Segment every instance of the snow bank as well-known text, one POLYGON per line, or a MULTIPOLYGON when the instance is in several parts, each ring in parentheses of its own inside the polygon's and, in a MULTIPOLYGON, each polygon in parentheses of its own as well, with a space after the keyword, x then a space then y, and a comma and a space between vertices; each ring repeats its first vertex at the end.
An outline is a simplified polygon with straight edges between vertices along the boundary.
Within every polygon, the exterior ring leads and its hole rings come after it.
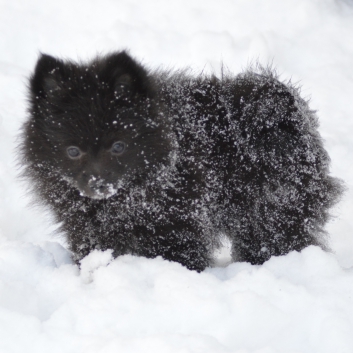
POLYGON ((312 246, 301 253, 292 253, 285 257, 273 258, 263 266, 253 266, 244 263, 232 264, 225 268, 212 268, 200 274, 189 271, 178 264, 165 261, 159 258, 154 260, 125 256, 112 260, 110 251, 104 253, 96 251, 83 260, 81 272, 73 265, 69 264, 63 248, 46 244, 47 251, 43 247, 13 242, 0 248, 0 301, 1 305, 0 326, 1 334, 0 351, 5 352, 153 352, 247 352, 350 352, 353 345, 352 329, 353 308, 351 304, 353 288, 353 271, 342 270, 333 255, 328 254, 312 246))

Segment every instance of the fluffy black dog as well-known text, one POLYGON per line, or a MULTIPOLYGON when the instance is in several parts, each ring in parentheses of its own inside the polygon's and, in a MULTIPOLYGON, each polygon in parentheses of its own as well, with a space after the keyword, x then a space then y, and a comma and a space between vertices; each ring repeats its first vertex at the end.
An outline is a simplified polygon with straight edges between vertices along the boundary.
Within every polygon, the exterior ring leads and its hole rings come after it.
POLYGON ((273 255, 282 255, 314 244, 326 248, 323 227, 329 216, 328 210, 338 199, 342 191, 341 183, 328 175, 329 159, 317 130, 317 118, 292 85, 281 83, 271 69, 250 70, 235 77, 229 74, 221 78, 200 76, 192 77, 186 73, 149 72, 124 51, 98 58, 87 64, 79 64, 42 55, 30 80, 30 116, 24 127, 21 148, 26 177, 30 179, 39 200, 53 211, 65 234, 77 262, 94 249, 113 249, 115 257, 127 253, 148 257, 161 256, 166 259, 178 262, 190 269, 201 271, 211 264, 213 251, 219 244, 219 234, 226 234, 232 241, 233 260, 261 264, 273 255))

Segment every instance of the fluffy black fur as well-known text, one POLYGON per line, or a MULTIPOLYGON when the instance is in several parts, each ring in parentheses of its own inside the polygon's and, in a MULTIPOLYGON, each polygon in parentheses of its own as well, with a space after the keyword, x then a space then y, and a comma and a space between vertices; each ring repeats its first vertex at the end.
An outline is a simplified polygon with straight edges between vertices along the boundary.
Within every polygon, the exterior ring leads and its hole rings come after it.
POLYGON ((149 257, 161 256, 200 272, 211 264, 213 251, 219 244, 220 233, 226 234, 232 241, 233 260, 261 264, 273 255, 283 255, 292 250, 298 251, 312 244, 326 248, 323 227, 329 216, 328 210, 338 199, 342 191, 341 183, 329 175, 329 159, 317 130, 317 118, 292 85, 281 83, 271 69, 249 70, 237 76, 226 75, 221 78, 200 76, 195 78, 185 73, 149 72, 124 51, 97 58, 88 64, 79 64, 42 55, 30 80, 30 99, 29 118, 24 127, 21 148, 26 177, 30 179, 39 200, 52 210, 67 235, 70 247, 77 262, 94 249, 113 249, 115 257, 127 253, 149 257))

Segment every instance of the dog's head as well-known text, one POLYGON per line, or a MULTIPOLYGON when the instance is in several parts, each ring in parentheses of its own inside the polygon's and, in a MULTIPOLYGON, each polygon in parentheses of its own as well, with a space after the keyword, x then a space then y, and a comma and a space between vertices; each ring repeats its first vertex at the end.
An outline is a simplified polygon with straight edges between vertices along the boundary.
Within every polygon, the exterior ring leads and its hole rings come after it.
POLYGON ((26 160, 35 168, 42 165, 57 173, 84 196, 100 199, 114 195, 120 187, 135 178, 141 177, 152 168, 166 160, 169 146, 163 115, 155 100, 154 85, 146 70, 124 52, 121 52, 98 58, 88 64, 78 64, 57 59, 47 55, 41 55, 37 63, 35 71, 30 80, 30 119, 25 126, 24 152, 26 160))

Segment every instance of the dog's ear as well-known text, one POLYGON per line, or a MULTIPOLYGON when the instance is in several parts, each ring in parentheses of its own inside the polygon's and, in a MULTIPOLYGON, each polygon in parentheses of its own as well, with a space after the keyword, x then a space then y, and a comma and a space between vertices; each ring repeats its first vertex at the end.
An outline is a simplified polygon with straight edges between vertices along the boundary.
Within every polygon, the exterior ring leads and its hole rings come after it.
POLYGON ((131 96, 137 93, 140 96, 148 96, 151 91, 149 85, 150 85, 147 71, 129 55, 125 51, 111 54, 105 57, 105 64, 102 70, 102 75, 103 79, 110 83, 116 97, 118 98, 131 96))
POLYGON ((41 55, 37 62, 34 73, 30 79, 30 88, 33 95, 40 98, 45 98, 51 93, 61 89, 62 82, 65 76, 66 66, 64 62, 49 55, 41 54, 41 55))
POLYGON ((131 75, 127 73, 119 76, 114 80, 114 86, 113 84, 114 89, 114 93, 116 97, 127 95, 129 95, 134 87, 133 86, 133 79, 131 75))

